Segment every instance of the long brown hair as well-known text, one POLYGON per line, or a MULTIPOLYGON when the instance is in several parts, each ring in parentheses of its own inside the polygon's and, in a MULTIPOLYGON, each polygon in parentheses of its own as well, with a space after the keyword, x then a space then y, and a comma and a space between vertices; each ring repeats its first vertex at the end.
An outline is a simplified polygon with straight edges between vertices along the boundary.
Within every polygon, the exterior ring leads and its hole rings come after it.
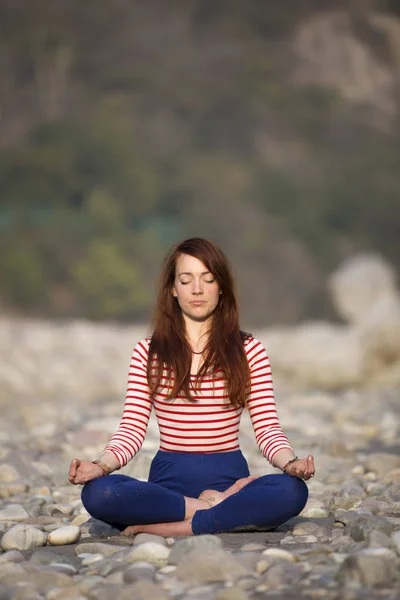
POLYGON ((153 334, 150 343, 147 376, 151 397, 154 398, 158 390, 168 384, 168 401, 180 394, 194 402, 193 391, 199 388, 206 373, 216 375, 220 369, 226 381, 226 386, 231 405, 236 406, 244 406, 250 390, 250 371, 244 349, 244 340, 251 335, 240 330, 237 304, 232 273, 228 262, 222 251, 210 241, 200 238, 192 238, 175 245, 166 257, 161 274, 157 304, 155 309, 153 334), (183 254, 191 255, 201 261, 215 278, 221 292, 218 304, 213 314, 209 336, 203 355, 203 363, 198 372, 193 386, 190 376, 192 353, 186 334, 185 324, 181 309, 172 292, 175 276, 177 258, 183 254))

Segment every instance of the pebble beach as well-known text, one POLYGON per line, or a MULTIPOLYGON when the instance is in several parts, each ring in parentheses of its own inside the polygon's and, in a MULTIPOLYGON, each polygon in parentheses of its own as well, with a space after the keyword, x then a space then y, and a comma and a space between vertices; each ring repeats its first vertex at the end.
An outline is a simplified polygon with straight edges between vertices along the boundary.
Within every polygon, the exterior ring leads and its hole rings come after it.
MULTIPOLYGON (((146 329, 72 324, 63 326, 7 322, 2 324, 2 373, 0 447, 0 598, 15 600, 96 600, 115 599, 244 600, 254 598, 325 598, 350 600, 380 598, 395 600, 400 597, 400 525, 399 386, 347 387, 333 391, 316 388, 303 389, 277 374, 275 381, 277 408, 282 425, 298 455, 315 455, 317 475, 308 482, 309 500, 301 515, 273 531, 249 531, 222 535, 166 539, 145 534, 123 539, 116 530, 89 517, 80 500, 80 488, 67 482, 68 465, 73 456, 93 460, 117 428, 122 411, 126 376, 131 350, 146 329)), ((146 480, 151 460, 158 448, 158 432, 153 416, 141 451, 121 472, 146 480)), ((241 425, 241 446, 253 474, 275 473, 258 451, 248 416, 244 412, 241 425)))

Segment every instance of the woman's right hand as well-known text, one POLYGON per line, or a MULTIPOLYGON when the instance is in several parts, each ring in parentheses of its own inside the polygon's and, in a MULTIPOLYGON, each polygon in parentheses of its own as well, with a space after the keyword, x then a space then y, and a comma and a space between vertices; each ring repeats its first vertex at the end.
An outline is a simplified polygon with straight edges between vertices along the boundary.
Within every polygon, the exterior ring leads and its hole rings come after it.
POLYGON ((89 461, 82 461, 76 458, 71 461, 68 478, 69 482, 75 485, 82 485, 92 480, 104 476, 104 470, 100 466, 89 461))

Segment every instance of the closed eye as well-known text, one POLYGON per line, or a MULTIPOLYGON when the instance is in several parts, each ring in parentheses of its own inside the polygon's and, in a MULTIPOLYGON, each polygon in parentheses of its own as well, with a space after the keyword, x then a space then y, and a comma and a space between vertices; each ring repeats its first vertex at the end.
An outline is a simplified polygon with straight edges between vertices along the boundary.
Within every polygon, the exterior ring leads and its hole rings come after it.
MULTIPOLYGON (((210 284, 215 282, 215 279, 209 279, 211 280, 204 279, 203 281, 210 284)), ((181 286, 182 285, 186 285, 192 282, 188 281, 180 281, 181 286)))

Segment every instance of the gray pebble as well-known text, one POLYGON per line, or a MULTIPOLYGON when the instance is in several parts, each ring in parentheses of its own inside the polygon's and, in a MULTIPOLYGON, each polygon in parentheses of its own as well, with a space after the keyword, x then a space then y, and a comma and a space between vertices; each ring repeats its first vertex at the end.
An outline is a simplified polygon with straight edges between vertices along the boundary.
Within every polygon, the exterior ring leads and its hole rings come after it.
POLYGON ((8 521, 21 522, 28 518, 29 516, 23 506, 19 504, 10 504, 3 508, 0 512, 0 521, 8 521))
POLYGON ((12 549, 21 550, 27 550, 45 545, 47 540, 47 534, 34 527, 28 525, 18 524, 6 531, 3 536, 0 543, 1 547, 4 551, 12 549))
POLYGON ((20 551, 16 550, 9 550, 0 555, 0 563, 6 562, 17 563, 23 562, 25 561, 25 557, 24 556, 20 551))
POLYGON ((71 576, 76 574, 77 573, 77 569, 74 565, 63 562, 52 562, 48 565, 50 569, 55 570, 61 573, 64 573, 71 576))
POLYGON ((300 564, 290 563, 284 562, 273 566, 267 570, 264 581, 271 587, 275 589, 287 585, 296 586, 300 580, 304 577, 305 571, 304 565, 300 564))
POLYGON ((144 533, 138 533, 133 539, 133 544, 135 545, 139 545, 146 542, 152 542, 157 543, 164 546, 168 546, 166 538, 160 536, 144 533))
POLYGON ((248 600, 249 597, 245 590, 241 588, 236 586, 232 586, 224 589, 217 592, 215 596, 215 600, 248 600))
POLYGON ((73 565, 79 560, 77 558, 60 553, 46 548, 46 549, 42 548, 34 551, 29 559, 29 563, 37 565, 48 565, 53 562, 73 565))
POLYGON ((243 566, 250 571, 256 571, 257 565, 259 561, 261 556, 260 552, 253 552, 249 551, 245 552, 242 551, 234 554, 235 559, 243 566))
POLYGON ((153 581, 155 580, 156 571, 155 567, 151 564, 146 562, 138 562, 129 566, 124 572, 124 583, 130 584, 142 579, 147 579, 153 581))
POLYGON ((1 583, 0 584, 0 600, 11 600, 14 596, 14 590, 7 586, 1 583))
POLYGON ((84 542, 75 546, 74 550, 76 555, 85 554, 102 554, 106 556, 111 556, 111 555, 121 551, 124 547, 98 542, 84 542))
POLYGON ((116 535, 120 534, 119 530, 104 522, 96 519, 90 518, 81 528, 82 532, 87 531, 91 536, 99 538, 105 538, 116 535))
POLYGON ((175 572, 176 578, 192 585, 201 585, 218 582, 233 582, 237 579, 250 574, 250 571, 246 568, 232 555, 224 550, 219 549, 215 550, 211 549, 206 552, 195 550, 182 557, 175 572))
POLYGON ((182 558, 183 558, 189 553, 196 550, 205 553, 217 549, 221 549, 223 545, 221 538, 213 535, 202 535, 200 536, 188 537, 184 539, 177 541, 171 550, 168 560, 169 564, 178 564, 182 558))
POLYGON ((265 550, 265 546, 266 545, 253 542, 250 542, 245 544, 241 547, 241 551, 243 552, 252 551, 261 551, 265 550))
POLYGON ((139 545, 134 546, 129 550, 125 551, 124 555, 125 561, 129 563, 142 562, 148 562, 159 568, 164 566, 168 563, 168 559, 170 554, 170 550, 168 547, 152 542, 145 542, 139 545))
POLYGON ((117 600, 170 600, 170 599, 167 593, 153 582, 147 579, 143 579, 125 587, 124 592, 119 595, 117 600))
POLYGON ((357 518, 351 521, 345 528, 345 532, 357 542, 364 541, 368 542, 370 534, 374 531, 378 531, 388 536, 391 534, 394 528, 392 524, 385 518, 370 514, 358 514, 357 518))
POLYGON ((398 570, 394 553, 386 549, 376 548, 378 549, 368 549, 346 557, 339 569, 337 576, 338 580, 341 584, 357 584, 363 586, 375 586, 388 585, 397 579, 398 570))
POLYGON ((19 480, 20 476, 17 470, 11 465, 4 463, 0 465, 0 482, 3 483, 8 483, 13 482, 13 483, 19 480))

